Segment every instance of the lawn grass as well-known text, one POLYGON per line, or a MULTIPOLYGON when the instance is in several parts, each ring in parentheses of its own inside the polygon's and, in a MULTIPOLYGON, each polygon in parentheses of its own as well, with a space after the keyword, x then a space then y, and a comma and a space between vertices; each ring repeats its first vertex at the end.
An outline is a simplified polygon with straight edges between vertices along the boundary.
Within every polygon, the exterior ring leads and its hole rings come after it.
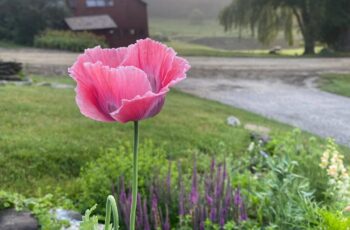
MULTIPOLYGON (((161 35, 166 36, 170 38, 183 37, 188 37, 193 39, 203 37, 234 37, 232 36, 238 37, 238 30, 234 30, 229 32, 225 32, 223 27, 220 25, 218 20, 212 19, 206 19, 200 24, 191 24, 188 19, 154 18, 150 18, 149 22, 150 32, 151 35, 161 35)), ((250 35, 249 30, 243 31, 242 35, 250 35)))
MULTIPOLYGON (((127 141, 132 141, 132 124, 108 124, 92 121, 82 116, 74 102, 74 91, 70 89, 54 89, 47 87, 29 87, 1 86, 0 91, 0 118, 0 165, 0 189, 19 192, 28 195, 33 195, 53 191, 58 188, 68 189, 74 182, 79 175, 80 169, 88 162, 96 159, 101 153, 103 148, 115 148, 118 140, 127 141)), ((164 145, 170 159, 176 159, 180 157, 187 157, 186 150, 195 149, 208 154, 215 154, 218 147, 224 143, 228 152, 238 155, 242 155, 250 140, 250 132, 241 127, 234 128, 226 124, 227 117, 233 115, 239 118, 243 123, 247 122, 268 127, 276 134, 290 130, 290 127, 242 110, 233 108, 214 102, 201 99, 173 90, 168 97, 163 112, 157 117, 141 122, 141 142, 146 139, 152 139, 156 145, 164 145)), ((55 77, 50 79, 55 82, 55 77)))
MULTIPOLYGON (((269 50, 230 50, 218 49, 202 45, 201 45, 180 41, 173 40, 175 41, 166 42, 167 45, 175 49, 180 55, 187 56, 196 56, 219 57, 271 57, 275 58, 286 57, 299 57, 303 55, 304 49, 302 48, 298 48, 282 49, 278 55, 273 54, 269 54, 269 50)), ((322 47, 316 47, 316 51, 317 53, 321 51, 322 47)), ((314 56, 309 56, 312 57, 314 56)))
POLYGON ((330 73, 332 74, 326 74, 321 76, 321 77, 318 81, 318 85, 320 89, 328 92, 344 96, 350 97, 350 74, 334 74, 330 73))

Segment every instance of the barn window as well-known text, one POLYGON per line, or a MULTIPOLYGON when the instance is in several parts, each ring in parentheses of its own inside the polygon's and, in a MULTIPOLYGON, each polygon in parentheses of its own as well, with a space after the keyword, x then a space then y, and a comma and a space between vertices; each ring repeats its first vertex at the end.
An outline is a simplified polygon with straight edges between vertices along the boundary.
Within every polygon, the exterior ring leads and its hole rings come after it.
POLYGON ((86 0, 86 6, 89 7, 106 7, 113 6, 114 4, 114 0, 86 0))

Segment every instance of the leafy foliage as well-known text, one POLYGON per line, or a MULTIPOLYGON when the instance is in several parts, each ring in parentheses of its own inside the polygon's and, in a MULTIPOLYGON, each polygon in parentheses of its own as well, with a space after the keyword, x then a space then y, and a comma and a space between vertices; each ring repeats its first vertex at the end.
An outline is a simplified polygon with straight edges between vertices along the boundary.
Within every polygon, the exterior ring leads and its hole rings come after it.
POLYGON ((347 37, 344 37, 348 32, 350 28, 349 23, 350 25, 350 13, 349 15, 350 7, 350 1, 346 0, 337 0, 336 2, 331 0, 325 0, 324 15, 322 19, 322 26, 320 34, 321 38, 321 41, 325 42, 332 48, 338 51, 343 51, 344 46, 348 45, 348 41, 344 40, 347 37))
POLYGON ((0 210, 8 208, 14 208, 19 211, 22 210, 29 210, 38 220, 41 226, 41 229, 46 230, 60 230, 62 226, 66 225, 67 223, 58 220, 52 215, 51 209, 55 207, 59 203, 68 205, 71 207, 70 201, 66 199, 62 199, 58 201, 53 199, 53 195, 48 194, 43 197, 39 198, 26 198, 19 194, 0 190, 0 210))
MULTIPOLYGON (((322 0, 318 1, 300 0, 233 0, 231 4, 222 10, 220 17, 220 23, 224 26, 226 30, 230 29, 234 26, 240 28, 250 28, 254 34, 256 29, 258 33, 258 39, 262 42, 268 43, 277 37, 279 31, 284 31, 285 36, 290 43, 293 41, 294 21, 296 21, 304 40, 305 54, 314 54, 316 42, 322 40, 335 43, 337 35, 329 35, 329 32, 340 32, 349 22, 348 12, 349 8, 349 1, 344 0, 342 1, 322 0), (341 15, 337 15, 339 11, 341 15)), ((348 30, 348 25, 344 28, 348 30)))
MULTIPOLYGON (((101 157, 89 163, 82 169, 79 181, 82 189, 82 194, 79 198, 79 204, 83 210, 84 209, 91 206, 96 203, 101 204, 105 203, 105 198, 111 193, 111 189, 117 182, 118 184, 117 178, 124 178, 127 185, 131 184, 132 154, 132 147, 130 143, 126 142, 127 143, 120 143, 118 149, 108 149, 101 154, 101 157)), ((168 171, 168 162, 166 158, 166 153, 162 147, 156 147, 151 141, 147 141, 139 146, 139 182, 140 191, 144 193, 147 191, 147 187, 156 176, 157 175, 166 175, 168 171)), ((104 207, 100 208, 102 209, 96 208, 99 213, 104 214, 104 207)), ((176 172, 172 175, 176 178, 176 172)))
POLYGON ((88 32, 79 32, 65 31, 51 30, 47 30, 41 34, 36 36, 34 42, 34 46, 43 48, 47 48, 65 50, 73 51, 78 52, 85 50, 85 49, 97 46, 108 47, 105 38, 88 32))
POLYGON ((25 0, 27 1, 19 0, 0 0, 0 40, 9 40, 24 44, 32 44, 35 35, 46 28, 63 28, 64 24, 64 17, 68 14, 63 1, 57 0, 25 0))
POLYGON ((87 209, 84 216, 83 217, 82 222, 79 229, 82 230, 98 230, 98 217, 96 216, 92 216, 91 217, 93 210, 94 212, 97 206, 98 205, 94 205, 91 209, 87 209))

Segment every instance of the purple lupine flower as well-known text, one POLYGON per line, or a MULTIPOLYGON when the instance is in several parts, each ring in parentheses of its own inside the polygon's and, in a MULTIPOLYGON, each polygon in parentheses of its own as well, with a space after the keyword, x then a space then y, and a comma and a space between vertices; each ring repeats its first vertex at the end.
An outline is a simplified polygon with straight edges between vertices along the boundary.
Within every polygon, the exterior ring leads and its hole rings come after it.
POLYGON ((169 165, 167 177, 166 182, 167 193, 168 193, 170 199, 171 184, 171 163, 169 160, 169 165))
POLYGON ((200 222, 199 230, 205 230, 205 222, 203 221, 200 222))
POLYGON ((163 225, 163 230, 169 230, 171 229, 170 225, 169 214, 168 206, 166 204, 166 214, 165 221, 163 225))
POLYGON ((237 188, 237 189, 234 196, 234 203, 236 208, 240 208, 242 202, 242 198, 240 192, 240 188, 237 188))
POLYGON ((220 198, 221 193, 222 195, 223 186, 221 174, 222 167, 220 164, 218 167, 216 182, 215 193, 215 199, 218 201, 220 198))
POLYGON ((141 199, 141 196, 138 192, 137 199, 137 217, 136 222, 138 229, 142 229, 143 225, 143 211, 141 199))
POLYGON ((150 227, 148 215, 147 203, 146 199, 144 199, 143 206, 143 214, 144 214, 143 216, 144 230, 150 230, 150 227))
POLYGON ((205 230, 206 213, 206 210, 204 205, 200 207, 202 208, 200 209, 201 211, 200 215, 201 215, 199 226, 199 230, 205 230))
POLYGON ((219 221, 220 226, 223 227, 225 224, 225 212, 223 206, 220 210, 219 221))
POLYGON ((196 159, 195 161, 193 170, 192 183, 191 193, 190 196, 190 200, 193 205, 197 205, 199 198, 199 196, 197 184, 197 174, 196 163, 196 159))
POLYGON ((226 180, 227 176, 226 162, 225 160, 224 162, 223 175, 223 182, 226 180))
POLYGON ((179 178, 179 187, 180 191, 179 196, 179 216, 182 217, 185 215, 185 204, 184 191, 183 180, 181 168, 180 164, 178 164, 179 178))
POLYGON ((226 190, 226 194, 224 200, 223 207, 224 209, 225 219, 229 218, 228 217, 231 205, 232 193, 232 189, 230 185, 229 186, 229 182, 226 190))
POLYGON ((122 177, 121 180, 120 184, 121 188, 120 191, 120 195, 119 195, 121 203, 126 203, 126 197, 125 186, 124 177, 122 177))
POLYGON ((214 202, 213 203, 213 198, 208 195, 210 194, 206 194, 206 199, 208 206, 212 206, 214 202))
POLYGON ((240 220, 242 221, 246 221, 248 218, 247 213, 243 200, 242 201, 240 209, 240 220))
POLYGON ((216 221, 216 216, 217 214, 215 206, 214 208, 213 206, 210 210, 210 215, 209 213, 210 217, 210 219, 214 224, 216 221))
POLYGON ((158 210, 158 200, 156 195, 153 191, 151 206, 153 219, 154 221, 154 228, 156 229, 160 226, 161 226, 160 222, 160 218, 158 210))
POLYGON ((210 174, 211 178, 213 178, 215 170, 215 167, 216 163, 214 157, 211 162, 210 170, 210 174))

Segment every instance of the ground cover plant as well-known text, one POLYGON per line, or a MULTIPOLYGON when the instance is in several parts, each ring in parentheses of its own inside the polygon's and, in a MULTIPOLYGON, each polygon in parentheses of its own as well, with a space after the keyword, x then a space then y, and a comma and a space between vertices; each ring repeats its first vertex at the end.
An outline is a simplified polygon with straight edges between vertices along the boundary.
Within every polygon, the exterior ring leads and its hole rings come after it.
MULTIPOLYGON (((139 196, 138 217, 138 229, 156 229, 155 225, 162 229, 170 229, 170 227, 177 229, 322 229, 347 229, 350 219, 346 209, 349 204, 349 193, 344 193, 349 185, 347 178, 348 167, 342 160, 342 154, 332 140, 320 145, 315 138, 305 138, 299 130, 272 137, 271 141, 266 144, 258 140, 251 142, 244 153, 239 157, 218 152, 215 159, 207 154, 192 153, 192 159, 172 161, 168 163, 168 171, 164 162, 159 168, 163 170, 153 173, 147 173, 152 179, 142 184, 139 196), (337 182, 338 187, 334 186, 335 171, 343 183, 337 182)), ((121 177, 117 178, 104 186, 106 190, 110 189, 119 201, 120 213, 122 226, 128 226, 128 214, 130 210, 130 179, 125 179, 124 175, 129 176, 127 171, 121 177)), ((101 171, 107 165, 99 163, 93 164, 87 171, 105 174, 109 170, 101 171)), ((147 155, 151 155, 152 147, 145 147, 150 151, 147 155)), ((87 182, 89 177, 85 176, 81 179, 87 182)), ((97 213, 101 213, 104 207, 100 207, 97 213)))

